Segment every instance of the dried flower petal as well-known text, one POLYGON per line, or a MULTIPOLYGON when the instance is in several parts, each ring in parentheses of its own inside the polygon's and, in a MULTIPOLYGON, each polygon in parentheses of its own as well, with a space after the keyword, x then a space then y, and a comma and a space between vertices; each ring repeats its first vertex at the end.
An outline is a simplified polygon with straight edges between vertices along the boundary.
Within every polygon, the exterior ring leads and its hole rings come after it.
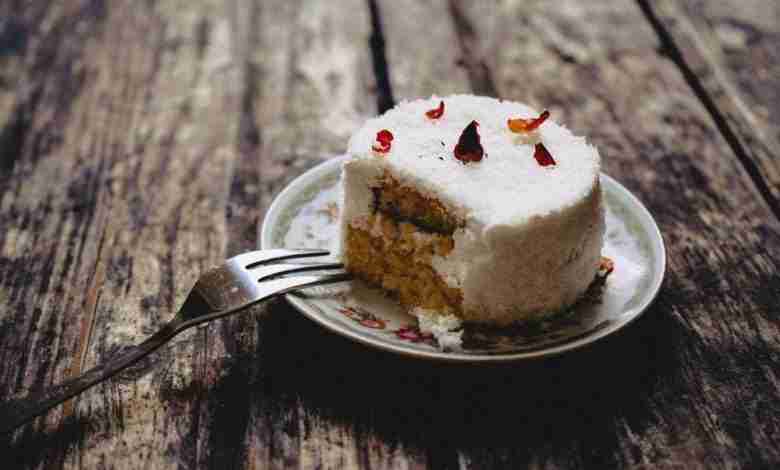
POLYGON ((514 133, 527 133, 536 130, 550 115, 549 111, 545 110, 540 115, 540 116, 534 119, 525 119, 521 118, 511 119, 507 121, 509 129, 514 133))
POLYGON ((376 140, 378 142, 372 145, 372 150, 379 153, 388 153, 391 147, 391 143, 394 138, 393 134, 387 129, 383 129, 377 133, 376 140))
POLYGON ((388 130, 387 129, 383 129, 377 133, 376 140, 384 144, 389 144, 394 138, 393 134, 388 130))
POLYGON ((426 116, 431 119, 438 119, 442 116, 444 112, 445 106, 443 101, 440 101, 440 103, 438 107, 430 110, 425 113, 426 116))
POLYGON ((480 142, 480 137, 477 131, 478 124, 476 121, 472 121, 463 131, 457 144, 454 149, 454 154, 455 158, 464 163, 477 162, 483 158, 484 152, 480 142))
POLYGON ((602 256, 600 261, 599 272, 599 276, 605 277, 614 271, 615 266, 614 261, 607 257, 602 256))
POLYGON ((546 148, 542 143, 537 143, 535 146, 534 157, 540 166, 544 167, 552 165, 556 165, 556 163, 552 156, 546 148))

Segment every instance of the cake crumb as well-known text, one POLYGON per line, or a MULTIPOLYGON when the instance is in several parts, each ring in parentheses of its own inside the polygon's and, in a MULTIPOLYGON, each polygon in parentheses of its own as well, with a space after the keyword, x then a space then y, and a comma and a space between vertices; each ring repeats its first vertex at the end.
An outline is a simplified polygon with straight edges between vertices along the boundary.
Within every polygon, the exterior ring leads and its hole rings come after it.
POLYGON ((440 349, 446 351, 460 348, 462 344, 462 338, 463 332, 461 320, 453 314, 444 315, 428 309, 416 308, 411 312, 418 320, 419 330, 423 333, 429 333, 434 336, 440 349))

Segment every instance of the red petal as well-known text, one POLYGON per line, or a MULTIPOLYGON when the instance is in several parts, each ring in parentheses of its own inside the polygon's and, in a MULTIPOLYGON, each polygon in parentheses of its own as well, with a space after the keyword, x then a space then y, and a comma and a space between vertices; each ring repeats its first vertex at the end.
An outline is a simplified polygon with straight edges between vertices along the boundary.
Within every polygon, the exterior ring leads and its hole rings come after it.
POLYGON ((393 134, 388 130, 387 129, 383 129, 377 133, 376 140, 381 143, 384 144, 389 145, 392 141, 394 138, 393 134))
POLYGON ((444 112, 445 106, 443 101, 440 101, 440 103, 438 107, 430 110, 425 113, 426 116, 431 119, 438 119, 442 116, 444 112))
POLYGON ((527 133, 536 130, 545 120, 549 118, 550 114, 547 109, 540 114, 540 116, 534 119, 525 119, 521 118, 513 119, 509 119, 507 123, 510 130, 515 133, 527 133))
POLYGON ((377 133, 376 138, 377 143, 372 146, 372 150, 379 153, 387 153, 391 147, 391 143, 394 138, 393 134, 387 129, 383 129, 377 133))
POLYGON ((455 158, 464 163, 480 161, 484 155, 484 150, 480 142, 480 137, 477 131, 478 124, 476 121, 472 121, 463 131, 457 144, 454 149, 454 154, 455 158))
POLYGON ((542 143, 537 143, 535 147, 534 157, 539 165, 543 167, 551 165, 555 165, 556 163, 552 156, 546 148, 542 143))

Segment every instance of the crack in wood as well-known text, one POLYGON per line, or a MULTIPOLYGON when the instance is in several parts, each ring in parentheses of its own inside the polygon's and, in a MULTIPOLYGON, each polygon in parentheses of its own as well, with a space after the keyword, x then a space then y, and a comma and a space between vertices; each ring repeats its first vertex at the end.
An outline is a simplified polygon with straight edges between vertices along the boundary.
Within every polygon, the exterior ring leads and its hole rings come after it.
POLYGON ((373 67, 377 90, 377 108, 379 115, 395 106, 395 100, 393 96, 393 92, 389 77, 390 73, 386 55, 385 42, 380 7, 375 0, 367 0, 370 12, 371 26, 371 34, 369 40, 373 67))
POLYGON ((17 104, 11 113, 12 117, 11 122, 5 125, 0 132, 0 179, 4 176, 9 177, 17 160, 23 155, 23 146, 26 141, 26 137, 30 129, 31 117, 34 113, 41 96, 42 89, 38 88, 33 91, 28 99, 17 104))

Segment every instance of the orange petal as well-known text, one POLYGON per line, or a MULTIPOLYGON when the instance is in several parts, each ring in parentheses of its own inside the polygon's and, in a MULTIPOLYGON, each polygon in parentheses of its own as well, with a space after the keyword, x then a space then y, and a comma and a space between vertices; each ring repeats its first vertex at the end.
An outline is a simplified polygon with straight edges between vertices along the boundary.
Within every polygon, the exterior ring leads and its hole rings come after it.
POLYGON ((507 123, 510 130, 515 133, 527 133, 537 129, 545 120, 549 118, 550 114, 548 110, 546 110, 541 113, 539 117, 532 119, 522 119, 524 118, 509 119, 507 123))

